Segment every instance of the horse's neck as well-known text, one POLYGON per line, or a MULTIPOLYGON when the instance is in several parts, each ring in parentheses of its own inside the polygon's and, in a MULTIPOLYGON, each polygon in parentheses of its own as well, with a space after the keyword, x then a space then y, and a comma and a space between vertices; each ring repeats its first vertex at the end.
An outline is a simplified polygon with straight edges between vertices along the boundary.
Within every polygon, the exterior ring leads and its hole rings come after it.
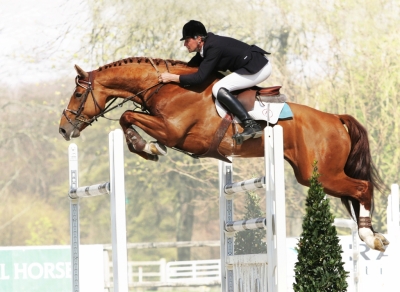
POLYGON ((121 97, 127 97, 145 90, 158 83, 157 73, 154 68, 150 66, 142 65, 143 66, 138 65, 134 66, 118 66, 103 70, 97 73, 98 83, 103 86, 105 90, 110 92, 109 96, 110 95, 117 95, 121 97))
MULTIPOLYGON (((163 63, 157 64, 155 69, 150 63, 132 63, 134 64, 112 66, 96 73, 96 78, 107 94, 106 98, 108 101, 112 97, 131 98, 135 95, 146 95, 154 93, 158 87, 158 74, 165 72, 169 72, 180 75, 184 74, 188 74, 196 72, 197 68, 188 67, 181 65, 175 66, 171 65, 167 66, 163 63)), ((167 89, 169 95, 173 95, 177 98, 193 94, 197 95, 197 99, 201 94, 204 98, 204 94, 209 97, 211 94, 211 88, 217 76, 209 76, 210 80, 203 85, 190 90, 178 86, 174 86, 170 89, 167 89)), ((132 99, 141 104, 142 100, 137 96, 132 99)), ((151 98, 151 104, 155 98, 151 98)), ((164 85, 169 87, 168 84, 164 85)), ((162 90, 164 93, 165 89, 162 90)))

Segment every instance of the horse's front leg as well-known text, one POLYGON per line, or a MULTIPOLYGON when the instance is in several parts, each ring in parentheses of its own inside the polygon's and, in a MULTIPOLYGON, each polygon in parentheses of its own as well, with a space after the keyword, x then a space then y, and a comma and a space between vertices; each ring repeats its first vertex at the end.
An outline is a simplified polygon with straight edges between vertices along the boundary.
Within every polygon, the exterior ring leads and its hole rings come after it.
POLYGON ((128 139, 127 137, 126 139, 127 145, 130 152, 137 154, 143 158, 147 160, 149 160, 157 162, 158 160, 158 155, 155 155, 151 154, 141 151, 137 151, 132 144, 128 139))
MULTIPOLYGON (((126 140, 129 148, 131 152, 138 154, 146 159, 158 161, 158 155, 166 155, 167 151, 166 147, 162 144, 155 141, 151 142, 147 142, 146 140, 142 138, 140 134, 132 127, 133 123, 132 115, 138 114, 132 111, 127 111, 121 116, 120 120, 120 124, 125 134, 126 140)), ((146 115, 146 117, 152 117, 147 115, 146 115)))

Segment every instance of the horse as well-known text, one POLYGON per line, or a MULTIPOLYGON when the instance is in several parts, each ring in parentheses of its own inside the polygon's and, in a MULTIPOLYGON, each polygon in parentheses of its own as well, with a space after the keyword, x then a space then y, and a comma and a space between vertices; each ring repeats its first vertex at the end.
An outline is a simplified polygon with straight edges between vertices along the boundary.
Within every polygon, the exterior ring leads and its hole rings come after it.
MULTIPOLYGON (((264 137, 246 140, 240 146, 232 137, 236 132, 244 130, 240 124, 233 125, 231 119, 220 117, 217 112, 211 90, 212 86, 221 77, 218 72, 213 75, 203 84, 198 86, 184 87, 176 83, 159 83, 160 72, 169 72, 180 75, 193 73, 198 70, 181 61, 157 59, 146 57, 133 57, 120 60, 100 67, 96 70, 86 72, 76 65, 75 89, 66 108, 62 114, 58 131, 67 141, 73 138, 79 137, 81 131, 112 109, 111 105, 118 99, 121 103, 133 102, 135 109, 125 111, 120 118, 119 122, 124 132, 129 150, 148 160, 157 161, 159 155, 166 154, 166 146, 182 151, 195 157, 211 157, 223 160, 230 156, 243 157, 264 157, 263 149, 264 137), (158 141, 146 142, 132 126, 139 128, 158 141)), ((382 188, 383 184, 372 161, 369 145, 367 131, 353 116, 327 113, 304 105, 288 102, 293 115, 291 119, 280 120, 276 123, 283 127, 284 139, 284 158, 292 167, 298 183, 309 187, 309 180, 312 176, 314 160, 318 162, 319 180, 326 194, 340 198, 346 209, 358 224, 359 237, 372 249, 384 251, 389 243, 385 237, 373 229, 371 221, 373 205, 373 190, 382 188)), ((266 126, 266 122, 261 121, 262 128, 266 126)))

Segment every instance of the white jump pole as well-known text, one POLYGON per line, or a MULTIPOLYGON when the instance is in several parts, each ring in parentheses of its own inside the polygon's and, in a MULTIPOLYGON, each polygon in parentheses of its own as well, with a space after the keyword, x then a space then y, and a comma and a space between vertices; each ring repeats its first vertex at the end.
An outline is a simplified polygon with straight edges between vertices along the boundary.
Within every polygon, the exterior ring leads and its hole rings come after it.
POLYGON ((112 241, 113 274, 114 286, 114 292, 128 292, 128 272, 126 238, 125 186, 124 179, 124 169, 123 132, 120 130, 115 130, 109 133, 109 150, 110 172, 110 182, 83 187, 79 187, 78 177, 78 150, 76 144, 70 144, 69 149, 69 167, 70 189, 69 193, 70 199, 70 221, 71 243, 71 258, 72 282, 73 292, 79 292, 79 248, 80 244, 79 215, 79 199, 81 198, 107 194, 110 194, 110 209, 111 219, 112 241))
POLYGON ((233 165, 220 161, 219 165, 220 193, 220 225, 221 247, 221 287, 223 292, 244 291, 251 289, 258 292, 264 291, 273 292, 286 292, 286 231, 285 198, 283 148, 283 128, 278 125, 274 127, 265 127, 264 132, 265 176, 260 178, 245 180, 241 182, 233 183, 233 165), (261 188, 265 188, 266 194, 266 218, 259 218, 237 221, 233 221, 233 197, 235 193, 243 192, 261 188), (236 231, 260 229, 267 227, 266 235, 267 249, 266 254, 250 255, 234 255, 234 236, 236 231))
POLYGON ((124 162, 123 140, 124 136, 122 130, 115 130, 109 134, 109 146, 110 168, 110 179, 111 183, 110 187, 111 195, 110 201, 111 215, 112 245, 114 287, 114 291, 119 292, 128 292, 128 274, 127 251, 126 222, 125 195, 124 162))
POLYGON ((360 280, 359 273, 359 253, 358 232, 358 226, 356 222, 354 220, 350 219, 334 219, 334 223, 333 225, 337 227, 346 228, 350 229, 352 234, 352 247, 353 255, 352 253, 353 269, 353 270, 354 292, 359 292, 359 278, 360 280))
POLYGON ((388 197, 387 214, 387 224, 388 234, 393 236, 394 237, 400 237, 400 227, 399 220, 400 222, 399 213, 400 215, 399 208, 399 185, 397 184, 392 184, 391 187, 391 193, 388 197))
POLYGON ((391 184, 391 193, 388 197, 387 214, 387 233, 390 243, 388 247, 386 248, 390 250, 390 255, 388 259, 390 263, 390 269, 387 274, 386 281, 387 287, 396 287, 398 284, 398 270, 397 268, 400 257, 400 253, 399 249, 400 243, 400 215, 399 188, 399 184, 391 184))
POLYGON ((286 226, 284 168, 283 128, 277 124, 275 127, 266 127, 264 134, 264 141, 265 145, 264 149, 265 161, 266 195, 267 246, 268 270, 268 292, 282 292, 287 291, 286 266, 287 261, 286 256, 286 226))
MULTIPOLYGON (((70 197, 70 222, 71 256, 72 292, 79 292, 79 247, 80 243, 79 216, 79 198, 74 198, 76 199, 70 197)), ((69 151, 69 175, 70 189, 69 193, 73 190, 77 189, 79 184, 78 177, 78 150, 76 144, 70 144, 68 149, 69 151)))

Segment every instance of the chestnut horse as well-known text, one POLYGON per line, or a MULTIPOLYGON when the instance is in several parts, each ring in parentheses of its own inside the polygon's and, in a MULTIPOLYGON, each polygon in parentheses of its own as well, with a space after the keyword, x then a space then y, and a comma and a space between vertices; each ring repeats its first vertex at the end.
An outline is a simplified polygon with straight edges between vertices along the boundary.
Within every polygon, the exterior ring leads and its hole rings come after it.
MULTIPOLYGON (((63 111, 58 132, 67 140, 78 137, 81 131, 99 117, 110 110, 109 104, 117 98, 132 102, 137 105, 136 110, 128 110, 120 118, 120 124, 125 134, 129 150, 146 159, 155 160, 167 151, 164 145, 198 156, 207 155, 212 147, 217 148, 222 160, 228 156, 251 157, 263 157, 263 137, 244 141, 243 145, 237 145, 232 137, 237 129, 242 130, 240 125, 227 127, 216 144, 214 136, 220 131, 220 123, 225 120, 217 114, 211 90, 212 85, 218 78, 217 73, 201 86, 186 88, 174 83, 162 84, 158 82, 160 73, 168 71, 177 74, 190 74, 198 69, 189 67, 183 62, 177 61, 135 57, 121 60, 101 67, 97 70, 86 72, 75 65, 78 74, 75 80, 76 86, 67 108, 63 111), (147 144, 133 128, 133 124, 158 141, 147 144)), ((303 105, 288 103, 293 113, 293 118, 277 122, 283 127, 284 139, 284 158, 292 165, 297 181, 307 187, 313 171, 313 162, 317 160, 321 183, 327 194, 340 198, 350 214, 352 205, 359 230, 359 236, 370 248, 383 251, 389 243, 383 235, 374 231, 371 222, 371 214, 373 203, 373 188, 381 187, 381 181, 372 163, 366 129, 351 116, 326 113, 303 105)))

